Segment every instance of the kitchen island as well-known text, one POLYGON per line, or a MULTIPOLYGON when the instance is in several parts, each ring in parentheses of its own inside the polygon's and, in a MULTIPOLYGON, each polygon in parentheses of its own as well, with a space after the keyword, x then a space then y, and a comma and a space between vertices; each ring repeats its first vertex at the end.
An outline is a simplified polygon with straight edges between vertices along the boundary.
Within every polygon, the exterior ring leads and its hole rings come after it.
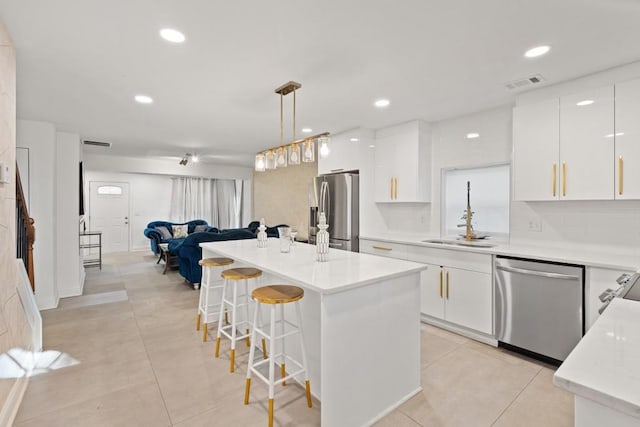
MULTIPOLYGON (((330 250, 328 262, 316 262, 315 246, 296 242, 289 253, 280 253, 278 239, 268 239, 267 248, 258 248, 256 240, 242 240, 202 243, 203 257, 224 256, 235 260, 234 267, 241 265, 259 268, 265 273, 259 281, 259 286, 271 284, 293 284, 303 288, 306 294, 301 301, 312 393, 321 403, 321 421, 323 426, 354 426, 369 425, 381 418, 421 390, 420 379, 420 271, 427 269, 426 265, 400 260, 338 250, 330 250)), ((286 341, 287 352, 297 350, 297 343, 286 341)))

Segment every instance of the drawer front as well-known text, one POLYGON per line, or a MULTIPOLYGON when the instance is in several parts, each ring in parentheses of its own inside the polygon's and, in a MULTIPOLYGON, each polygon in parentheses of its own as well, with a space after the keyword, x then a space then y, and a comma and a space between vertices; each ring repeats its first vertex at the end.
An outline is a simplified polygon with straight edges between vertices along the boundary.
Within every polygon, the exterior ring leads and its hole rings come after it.
POLYGON ((400 244, 384 242, 372 240, 360 239, 360 252, 393 258, 407 260, 407 246, 400 244))
POLYGON ((459 268, 464 270, 475 271, 485 273, 492 273, 492 256, 489 254, 483 254, 449 249, 445 249, 407 245, 407 260, 417 262, 459 268))

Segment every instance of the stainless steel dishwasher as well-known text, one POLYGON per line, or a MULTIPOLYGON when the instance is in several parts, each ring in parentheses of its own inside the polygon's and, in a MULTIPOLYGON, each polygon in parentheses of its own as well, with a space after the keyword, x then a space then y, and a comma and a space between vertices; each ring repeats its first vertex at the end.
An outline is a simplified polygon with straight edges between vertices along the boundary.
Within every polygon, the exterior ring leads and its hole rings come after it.
POLYGON ((558 365, 564 360, 584 335, 584 266, 525 259, 497 256, 494 265, 494 277, 495 331, 499 346, 512 350, 558 365))

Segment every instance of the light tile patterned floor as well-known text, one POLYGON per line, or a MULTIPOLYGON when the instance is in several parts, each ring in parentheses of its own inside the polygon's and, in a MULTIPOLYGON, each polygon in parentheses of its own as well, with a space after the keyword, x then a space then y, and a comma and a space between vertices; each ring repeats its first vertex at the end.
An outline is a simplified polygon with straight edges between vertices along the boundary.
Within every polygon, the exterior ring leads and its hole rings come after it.
MULTIPOLYGON (((32 378, 16 420, 17 426, 264 426, 266 422, 266 388, 257 382, 252 389, 251 405, 243 406, 244 368, 228 373, 228 347, 223 346, 220 360, 213 357, 214 343, 210 338, 206 344, 194 327, 198 295, 175 271, 162 275, 163 266, 155 264, 156 257, 146 253, 106 255, 103 270, 88 269, 84 296, 62 300, 59 309, 43 312, 45 349, 63 350, 80 361, 79 365, 32 378)), ((554 387, 551 382, 553 372, 549 367, 427 325, 422 331, 422 384, 424 390, 379 422, 377 426, 573 426, 573 401, 570 395, 554 387)), ((276 426, 320 426, 319 402, 315 401, 313 410, 306 407, 303 388, 289 385, 276 394, 276 426)), ((246 364, 248 355, 244 346, 239 346, 238 366, 246 364)))

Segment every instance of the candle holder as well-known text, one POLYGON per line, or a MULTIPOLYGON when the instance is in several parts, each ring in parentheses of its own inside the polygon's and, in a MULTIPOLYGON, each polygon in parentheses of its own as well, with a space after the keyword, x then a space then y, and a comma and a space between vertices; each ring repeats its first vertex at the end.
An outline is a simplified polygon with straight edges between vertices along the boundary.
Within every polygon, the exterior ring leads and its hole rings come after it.
POLYGON ((259 228, 258 226, 257 240, 257 244, 258 248, 266 248, 267 246, 267 238, 266 227, 264 222, 264 218, 261 218, 259 228))

